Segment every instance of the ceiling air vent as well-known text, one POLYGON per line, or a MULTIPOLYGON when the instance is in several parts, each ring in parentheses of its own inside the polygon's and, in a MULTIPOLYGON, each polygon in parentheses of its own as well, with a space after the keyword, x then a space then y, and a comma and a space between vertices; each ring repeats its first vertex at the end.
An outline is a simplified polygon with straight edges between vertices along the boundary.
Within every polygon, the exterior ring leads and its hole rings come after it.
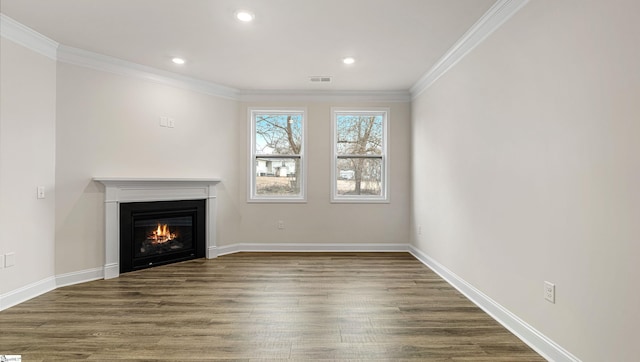
POLYGON ((315 83, 327 83, 331 82, 331 77, 329 76, 310 76, 309 78, 310 82, 315 83))

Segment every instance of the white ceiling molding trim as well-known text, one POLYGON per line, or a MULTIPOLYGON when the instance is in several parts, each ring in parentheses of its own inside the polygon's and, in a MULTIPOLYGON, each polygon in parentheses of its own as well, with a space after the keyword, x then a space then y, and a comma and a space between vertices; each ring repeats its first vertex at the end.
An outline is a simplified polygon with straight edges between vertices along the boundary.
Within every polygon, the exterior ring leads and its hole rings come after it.
POLYGON ((92 52, 64 45, 60 45, 58 49, 58 60, 61 62, 107 72, 114 73, 120 75, 133 77, 194 91, 227 99, 238 100, 238 90, 233 88, 223 86, 201 80, 154 68, 123 60, 113 57, 92 52))
POLYGON ((498 0, 445 54, 438 62, 411 87, 410 91, 413 99, 417 97, 428 88, 452 67, 496 30, 512 16, 520 10, 530 0, 498 0))
POLYGON ((411 94, 407 91, 341 91, 307 90, 244 90, 240 92, 240 100, 246 102, 343 102, 378 102, 399 103, 411 101, 411 94))
POLYGON ((193 78, 104 55, 60 44, 58 48, 58 61, 75 65, 125 76, 130 76, 227 99, 251 102, 274 101, 339 101, 362 102, 410 102, 411 94, 407 91, 334 91, 312 90, 240 90, 193 78))
POLYGON ((56 60, 58 43, 47 37, 1 13, 0 14, 0 36, 12 41, 25 47, 26 48, 41 54, 51 59, 56 60))

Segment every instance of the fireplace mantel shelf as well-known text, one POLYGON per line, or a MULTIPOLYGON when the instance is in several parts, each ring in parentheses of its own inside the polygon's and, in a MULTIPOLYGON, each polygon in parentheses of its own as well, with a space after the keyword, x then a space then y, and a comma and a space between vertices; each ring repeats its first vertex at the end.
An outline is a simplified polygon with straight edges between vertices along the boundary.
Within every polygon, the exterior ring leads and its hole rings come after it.
POLYGON ((93 181, 101 183, 105 186, 105 262, 104 271, 105 279, 113 278, 119 276, 119 249, 120 245, 119 230, 119 217, 120 203, 133 202, 162 201, 200 199, 206 199, 206 258, 213 258, 217 257, 216 242, 216 185, 222 181, 217 178, 144 178, 122 177, 94 177, 93 181))
POLYGON ((219 178, 143 178, 121 177, 94 177, 93 180, 103 183, 131 183, 164 182, 192 182, 217 183, 221 181, 219 178))
POLYGON ((131 202, 162 201, 215 198, 215 187, 221 180, 217 178, 136 178, 114 177, 95 177, 92 179, 105 185, 105 202, 131 202))

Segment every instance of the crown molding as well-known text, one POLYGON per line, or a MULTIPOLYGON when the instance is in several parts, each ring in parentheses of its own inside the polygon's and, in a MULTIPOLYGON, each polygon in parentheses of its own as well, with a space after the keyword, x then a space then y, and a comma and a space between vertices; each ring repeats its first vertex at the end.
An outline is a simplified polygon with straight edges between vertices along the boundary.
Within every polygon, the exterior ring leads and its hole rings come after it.
POLYGON ((334 91, 312 90, 241 90, 162 70, 127 61, 113 57, 60 44, 58 48, 58 61, 70 64, 121 75, 133 77, 194 91, 231 100, 237 100, 249 102, 286 101, 319 101, 382 102, 410 102, 411 94, 407 91, 334 91))
POLYGON ((0 12, 0 35, 14 42, 57 61, 121 75, 139 78, 159 83, 233 100, 238 100, 238 90, 213 83, 142 65, 112 57, 60 44, 5 15, 0 12))
POLYGON ((413 99, 417 97, 434 83, 452 67, 463 58, 472 50, 482 42, 512 16, 520 10, 530 0, 498 0, 494 4, 445 54, 440 60, 411 87, 410 91, 413 99))
POLYGON ((239 100, 246 102, 307 102, 311 101, 316 102, 381 102, 398 103, 411 101, 411 94, 407 91, 345 91, 337 90, 333 91, 327 90, 241 90, 239 96, 239 100))
POLYGON ((233 100, 238 100, 238 90, 233 88, 224 86, 190 77, 184 76, 171 72, 127 61, 113 57, 64 45, 60 45, 58 49, 58 61, 70 64, 121 75, 133 77, 194 91, 210 95, 233 100))
POLYGON ((409 102, 418 96, 505 22, 526 4, 530 0, 498 0, 447 52, 444 56, 407 91, 378 91, 304 90, 241 90, 151 67, 61 44, 16 21, 0 12, 0 35, 29 49, 55 60, 66 63, 121 75, 133 77, 202 93, 227 99, 248 102, 280 102, 285 101, 310 102, 409 102))
POLYGON ((0 13, 0 36, 12 41, 51 59, 56 60, 59 43, 12 19, 4 14, 0 13))

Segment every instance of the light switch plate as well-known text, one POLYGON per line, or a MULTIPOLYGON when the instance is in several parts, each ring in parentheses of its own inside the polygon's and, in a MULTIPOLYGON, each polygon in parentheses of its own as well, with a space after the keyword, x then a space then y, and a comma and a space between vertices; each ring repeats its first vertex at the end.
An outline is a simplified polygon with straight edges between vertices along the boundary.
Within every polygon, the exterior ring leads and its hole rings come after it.
POLYGON ((5 254, 5 267, 7 268, 11 267, 15 265, 15 253, 12 252, 10 253, 5 254))

